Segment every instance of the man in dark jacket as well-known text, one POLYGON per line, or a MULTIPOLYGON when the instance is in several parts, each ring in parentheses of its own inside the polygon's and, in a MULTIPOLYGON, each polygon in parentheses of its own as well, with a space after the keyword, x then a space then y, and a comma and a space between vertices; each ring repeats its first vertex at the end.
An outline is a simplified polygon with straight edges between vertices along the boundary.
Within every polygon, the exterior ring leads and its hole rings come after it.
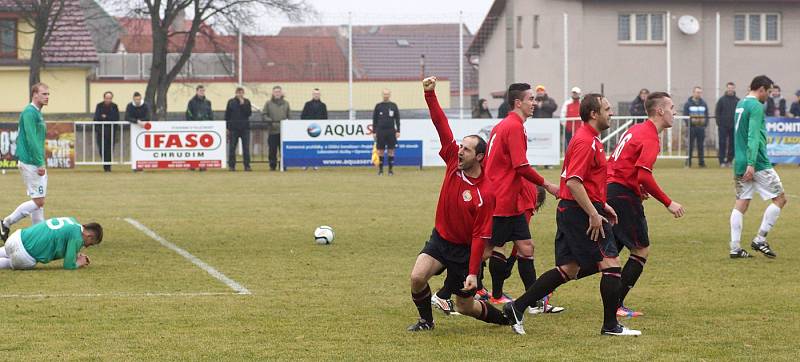
POLYGON ((390 101, 391 91, 385 88, 382 93, 383 101, 377 104, 374 109, 372 127, 373 125, 373 136, 380 159, 378 175, 383 175, 384 163, 384 157, 388 154, 388 175, 393 176, 393 166, 395 155, 395 150, 400 133, 400 121, 399 110, 396 104, 390 101))
POLYGON ((141 94, 138 91, 133 93, 133 100, 127 105, 125 115, 125 121, 132 123, 137 124, 141 122, 146 122, 151 120, 150 115, 150 111, 148 103, 143 102, 141 94))
POLYGON ((187 106, 186 117, 187 120, 213 120, 213 113, 211 103, 205 96, 205 89, 203 85, 198 85, 196 89, 196 95, 190 99, 187 106))
POLYGON ((705 133, 708 122, 708 111, 706 102, 702 98, 702 87, 696 86, 692 90, 692 95, 687 101, 684 106, 684 115, 689 117, 689 138, 688 157, 686 161, 686 166, 691 168, 692 162, 693 147, 697 147, 698 159, 699 167, 705 168, 704 155, 704 147, 705 133))
POLYGON ((734 119, 736 106, 739 100, 735 92, 735 84, 729 81, 726 86, 726 92, 718 101, 715 108, 715 116, 718 128, 718 138, 719 142, 718 157, 720 167, 730 167, 732 161, 734 156, 734 119))
POLYGON ((532 117, 535 118, 553 118, 553 114, 558 108, 557 103, 550 97, 548 95, 544 86, 542 85, 537 85, 536 90, 536 94, 535 101, 536 103, 532 117))
MULTIPOLYGON (((648 117, 645 108, 645 102, 650 93, 648 89, 644 88, 640 90, 639 94, 633 101, 630 106, 629 111, 630 115, 634 117, 648 117)), ((646 118, 640 118, 642 119, 637 119, 635 123, 642 123, 646 118)))
POLYGON ((301 120, 327 120, 328 118, 327 107, 325 103, 321 101, 321 91, 317 88, 312 89, 312 99, 305 103, 304 107, 301 113, 301 120))
POLYGON ((796 118, 800 118, 800 90, 797 90, 795 94, 797 101, 796 101, 791 104, 791 108, 790 110, 791 116, 796 118))
POLYGON ((767 99, 766 106, 766 110, 765 117, 785 117, 787 108, 786 103, 786 99, 781 96, 781 89, 778 85, 774 85, 770 95, 767 99))
POLYGON ((507 101, 507 93, 504 93, 503 97, 502 98, 502 102, 498 109, 498 112, 497 119, 504 119, 508 114, 510 110, 509 105, 507 101))
POLYGON ((249 119, 252 114, 252 108, 249 99, 244 98, 244 88, 237 87, 235 93, 235 97, 229 100, 226 107, 225 115, 225 119, 229 137, 228 150, 228 163, 229 171, 235 171, 236 159, 236 150, 238 141, 241 139, 243 154, 244 171, 248 172, 251 171, 249 142, 250 138, 250 126, 249 119))
MULTIPOLYGON (((111 124, 102 124, 94 126, 95 132, 95 139, 102 158, 104 163, 103 168, 105 172, 110 172, 114 138, 116 136, 114 130, 115 125, 111 124)), ((118 106, 113 101, 113 93, 108 91, 103 94, 103 102, 97 104, 94 117, 94 122, 117 122, 120 120, 118 106)))

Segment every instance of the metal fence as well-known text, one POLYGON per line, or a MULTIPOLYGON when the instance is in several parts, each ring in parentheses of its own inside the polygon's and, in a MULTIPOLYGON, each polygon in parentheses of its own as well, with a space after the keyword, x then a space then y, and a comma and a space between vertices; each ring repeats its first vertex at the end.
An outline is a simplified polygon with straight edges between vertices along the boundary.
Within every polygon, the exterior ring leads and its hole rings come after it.
MULTIPOLYGON (((102 53, 97 55, 99 61, 96 70, 97 77, 103 79, 124 79, 133 80, 148 79, 152 62, 152 54, 148 53, 102 53)), ((208 79, 233 77, 235 72, 234 58, 233 54, 225 53, 198 53, 191 55, 189 60, 179 74, 179 78, 201 78, 208 79)), ((172 68, 180 57, 179 53, 169 53, 167 57, 168 70, 172 68)))
POLYGON ((75 165, 115 165, 130 164, 130 124, 127 122, 74 122, 76 143, 75 144, 75 165), (101 152, 107 145, 110 149, 109 160, 105 161, 101 152))

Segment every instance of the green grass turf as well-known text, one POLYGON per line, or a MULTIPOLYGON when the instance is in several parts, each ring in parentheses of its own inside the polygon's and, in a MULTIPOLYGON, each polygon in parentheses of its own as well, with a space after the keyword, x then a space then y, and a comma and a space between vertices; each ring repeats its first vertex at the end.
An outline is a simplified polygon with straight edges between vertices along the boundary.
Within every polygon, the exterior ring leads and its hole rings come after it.
MULTIPOLYGON (((600 360, 786 360, 797 356, 797 337, 800 333, 798 267, 800 259, 798 208, 792 201, 800 191, 800 168, 779 167, 790 201, 769 239, 779 258, 728 259, 729 216, 733 201, 731 169, 684 169, 675 161, 659 161, 656 177, 670 196, 687 207, 686 217, 676 221, 654 199, 646 203, 653 247, 645 272, 626 302, 647 315, 625 323, 644 332, 641 338, 614 339, 600 336, 601 310, 597 277, 567 284, 557 291, 553 302, 568 309, 564 314, 526 318, 527 336, 514 336, 509 328, 488 325, 470 318, 437 314, 435 331, 415 334, 404 331, 418 317, 409 295, 408 275, 415 258, 431 230, 443 169, 399 169, 396 176, 379 178, 368 169, 269 172, 260 164, 253 173, 161 171, 135 174, 121 168, 105 175, 97 167, 50 171, 46 216, 77 216, 81 222, 98 221, 106 227, 104 244, 87 251, 93 262, 87 270, 63 271, 58 261, 31 271, 0 271, 3 336, 0 340, 0 360, 66 359, 141 360, 242 360, 265 359, 325 360, 600 360), (248 288, 253 295, 186 296, 179 293, 226 293, 232 290, 174 252, 167 249, 122 220, 134 218, 248 288), (335 245, 318 247, 313 241, 312 230, 323 223, 335 227, 335 245), (144 293, 170 294, 146 297, 144 293)), ((536 266, 539 274, 553 267, 554 202, 551 198, 531 224, 536 244, 536 266)), ((20 176, 14 171, 0 177, 0 214, 5 215, 26 199, 20 176)), ((744 244, 754 235, 766 203, 758 199, 745 219, 744 244)), ((523 291, 515 271, 506 288, 515 297, 523 291)), ((542 171, 551 182, 558 178, 558 169, 542 171)), ((437 289, 443 280, 438 276, 430 284, 437 289)))

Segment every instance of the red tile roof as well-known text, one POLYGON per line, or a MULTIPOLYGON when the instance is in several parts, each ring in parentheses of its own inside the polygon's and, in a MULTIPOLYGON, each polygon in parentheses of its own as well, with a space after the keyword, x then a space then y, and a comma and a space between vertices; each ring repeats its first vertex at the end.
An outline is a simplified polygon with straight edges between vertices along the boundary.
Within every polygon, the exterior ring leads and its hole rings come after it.
MULTIPOLYGON (((124 29, 119 41, 121 46, 129 53, 148 53, 152 52, 152 33, 151 22, 149 18, 137 18, 123 17, 117 19, 120 26, 124 29)), ((209 25, 202 24, 200 32, 196 38, 193 52, 198 53, 212 53, 221 51, 219 46, 220 42, 211 40, 220 37, 209 25)), ((169 39, 169 43, 168 48, 169 52, 180 52, 184 47, 186 40, 186 36, 182 34, 172 34, 169 39)), ((189 29, 192 24, 191 20, 186 19, 182 25, 184 29, 189 29)))
MULTIPOLYGON (((306 81, 347 81, 347 58, 334 37, 304 37, 282 36, 244 36, 243 41, 243 80, 247 82, 306 81)), ((232 37, 230 44, 236 44, 236 38, 232 37)))

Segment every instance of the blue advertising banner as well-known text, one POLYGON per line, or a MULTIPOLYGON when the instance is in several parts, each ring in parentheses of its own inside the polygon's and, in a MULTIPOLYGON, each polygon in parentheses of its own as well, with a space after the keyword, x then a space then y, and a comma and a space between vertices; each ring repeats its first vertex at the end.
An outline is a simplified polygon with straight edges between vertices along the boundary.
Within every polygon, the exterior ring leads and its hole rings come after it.
POLYGON ((766 117, 767 139, 767 154, 771 163, 800 164, 800 118, 766 117))
MULTIPOLYGON (((371 159, 374 142, 353 140, 327 141, 282 141, 282 147, 283 167, 330 167, 373 166, 371 159)), ((422 166, 422 141, 400 140, 397 147, 394 164, 400 166, 422 166)))

